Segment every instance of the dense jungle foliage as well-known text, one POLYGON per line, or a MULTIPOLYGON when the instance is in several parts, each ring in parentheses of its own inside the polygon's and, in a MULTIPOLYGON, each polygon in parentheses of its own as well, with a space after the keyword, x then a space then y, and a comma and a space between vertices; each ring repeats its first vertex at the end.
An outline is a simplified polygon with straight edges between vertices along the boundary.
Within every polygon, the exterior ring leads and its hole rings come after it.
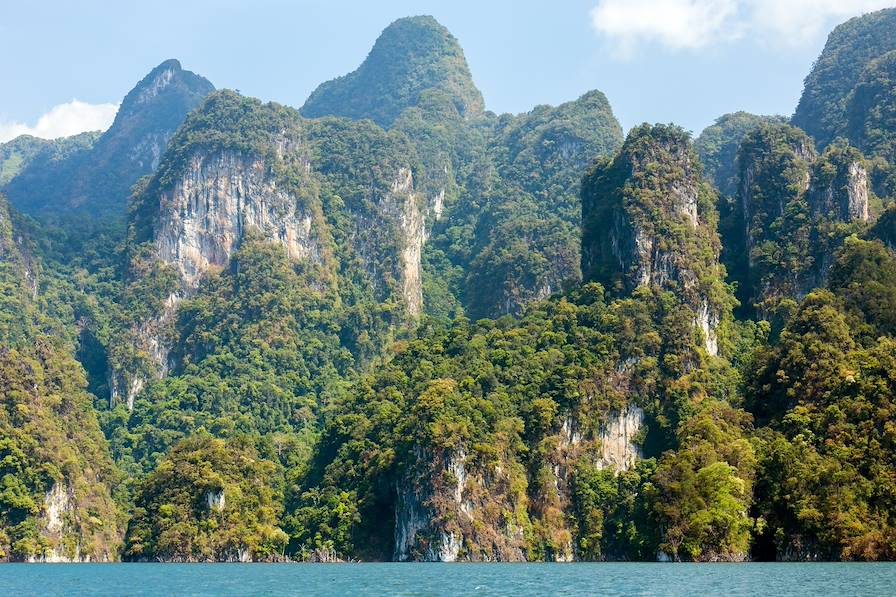
POLYGON ((895 8, 849 21, 836 29, 809 77, 793 121, 738 112, 721 117, 695 140, 679 126, 642 124, 624 134, 602 92, 517 115, 488 113, 457 40, 430 16, 401 19, 388 27, 358 70, 320 86, 299 110, 221 90, 169 60, 153 70, 126 98, 112 129, 51 142, 23 137, 0 146, 0 184, 13 203, 0 196, 0 560, 185 561, 520 560, 880 560, 896 558, 896 213, 893 177, 895 8), (71 217, 79 209, 93 210, 95 218, 71 217))

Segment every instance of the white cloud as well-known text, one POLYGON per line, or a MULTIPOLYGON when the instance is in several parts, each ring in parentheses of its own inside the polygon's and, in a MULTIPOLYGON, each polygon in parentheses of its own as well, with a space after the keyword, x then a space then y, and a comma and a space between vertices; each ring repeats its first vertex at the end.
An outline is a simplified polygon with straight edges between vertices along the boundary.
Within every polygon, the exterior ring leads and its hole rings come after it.
POLYGON ((628 55, 641 43, 649 42, 658 43, 673 49, 695 49, 736 40, 746 36, 779 45, 800 45, 810 42, 827 31, 838 21, 878 9, 896 6, 896 0, 600 0, 591 12, 592 24, 596 31, 613 43, 618 54, 628 55))
POLYGON ((118 105, 110 103, 92 104, 75 99, 70 102, 55 106, 39 118, 34 126, 19 122, 6 122, 0 121, 0 143, 10 140, 20 135, 25 134, 47 139, 69 136, 86 131, 105 130, 110 126, 118 109, 118 105))
POLYGON ((605 34, 622 44, 622 50, 627 51, 640 42, 657 41, 672 48, 697 48, 713 42, 737 10, 737 0, 667 0, 658 2, 654 0, 601 0, 591 13, 593 25, 598 32, 605 34))
POLYGON ((798 45, 812 41, 816 36, 826 34, 833 24, 851 17, 888 7, 896 6, 896 0, 748 0, 749 13, 756 29, 781 39, 786 43, 798 45))

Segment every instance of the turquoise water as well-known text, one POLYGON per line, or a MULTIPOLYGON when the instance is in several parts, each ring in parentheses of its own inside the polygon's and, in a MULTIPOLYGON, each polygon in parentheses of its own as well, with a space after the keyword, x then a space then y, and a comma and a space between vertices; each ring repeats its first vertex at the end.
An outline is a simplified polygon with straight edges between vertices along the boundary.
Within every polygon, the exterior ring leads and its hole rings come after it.
POLYGON ((507 596, 554 595, 758 595, 777 597, 792 595, 896 595, 896 564, 609 564, 184 564, 0 564, 0 595, 88 595, 92 596, 209 595, 394 595, 419 596, 503 595, 507 596))

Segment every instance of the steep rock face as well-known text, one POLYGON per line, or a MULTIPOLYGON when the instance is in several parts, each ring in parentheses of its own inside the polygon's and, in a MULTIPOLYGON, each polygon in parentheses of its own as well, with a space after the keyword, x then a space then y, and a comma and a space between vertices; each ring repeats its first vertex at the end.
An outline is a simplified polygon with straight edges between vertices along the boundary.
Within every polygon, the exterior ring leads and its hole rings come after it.
POLYGON ((849 95, 861 78, 863 71, 870 62, 886 53, 896 49, 896 37, 892 34, 896 26, 896 9, 891 8, 854 18, 836 27, 830 35, 821 54, 806 79, 804 90, 791 122, 813 137, 820 147, 826 146, 839 134, 843 133, 847 123, 846 106, 849 95))
MULTIPOLYGON (((783 217, 789 202, 808 190, 810 181, 810 169, 817 156, 810 139, 802 131, 786 125, 764 127, 748 136, 741 147, 739 197, 745 225, 746 244, 748 252, 763 241, 772 220, 783 217), (781 192, 790 194, 771 196, 767 194, 781 192), (782 151, 783 155, 775 153, 776 149, 782 151), (767 186, 773 181, 777 186, 767 186)), ((756 256, 750 253, 750 263, 754 263, 756 256)))
POLYGON ((45 495, 40 523, 43 529, 43 536, 49 546, 41 553, 29 556, 28 562, 63 563, 101 561, 109 561, 118 555, 113 553, 102 553, 98 554, 82 553, 81 542, 70 534, 75 523, 72 519, 79 513, 73 489, 68 484, 56 482, 45 495))
POLYGON ((393 559, 397 561, 523 561, 525 544, 522 526, 515 523, 513 514, 519 507, 522 496, 514 495, 508 474, 500 465, 484 471, 470 463, 465 450, 446 451, 435 457, 426 449, 418 447, 416 451, 417 463, 403 478, 396 488, 394 548, 393 559), (500 504, 500 512, 495 509, 500 504))
POLYGON ((125 362, 117 362, 110 365, 107 372, 110 408, 123 401, 129 411, 133 410, 135 400, 145 386, 148 380, 153 378, 160 379, 167 375, 171 365, 169 355, 171 349, 169 336, 181 297, 179 293, 172 293, 165 299, 162 307, 153 318, 134 324, 128 332, 127 341, 130 347, 138 350, 142 359, 131 359, 125 362))
POLYGON ((354 122, 342 119, 304 120, 293 110, 274 104, 265 105, 230 92, 217 92, 193 114, 172 141, 155 175, 137 192, 130 227, 132 254, 146 254, 145 263, 134 260, 129 292, 146 295, 139 287, 159 288, 156 302, 147 308, 153 315, 133 323, 128 340, 137 350, 128 350, 110 374, 113 402, 125 399, 130 406, 149 378, 165 376, 173 363, 168 363, 178 301, 199 291, 205 274, 228 266, 234 253, 248 237, 283 245, 289 259, 318 274, 320 290, 337 293, 361 282, 372 291, 374 300, 399 306, 402 312, 389 325, 402 325, 418 319, 423 307, 421 263, 428 222, 438 205, 440 195, 426 197, 414 187, 415 153, 403 135, 388 132, 368 121, 354 122), (173 287, 147 281, 146 274, 158 271, 153 262, 173 269, 176 281, 173 287))
POLYGON ((642 286, 674 291, 694 311, 694 323, 705 330, 705 346, 711 354, 716 351, 715 328, 723 316, 727 299, 723 283, 724 271, 718 261, 720 246, 716 229, 715 195, 700 176, 699 164, 687 134, 676 127, 642 125, 630 133, 621 151, 614 160, 597 164, 584 181, 582 211, 582 267, 584 278, 600 282, 614 294, 627 294, 642 286))
POLYGON ((580 557, 575 544, 575 523, 566 516, 554 517, 552 509, 562 512, 571 512, 573 501, 573 478, 576 467, 585 464, 598 470, 608 470, 616 474, 630 470, 642 456, 641 437, 644 420, 644 410, 631 404, 624 407, 597 414, 584 411, 580 408, 574 409, 563 416, 558 435, 546 440, 555 447, 549 451, 550 484, 540 486, 531 502, 536 505, 532 513, 536 523, 553 528, 548 540, 551 546, 544 554, 549 561, 566 562, 580 557))
POLYGON ((766 125, 747 135, 741 146, 738 165, 739 179, 738 204, 741 237, 736 244, 740 248, 738 262, 728 265, 738 283, 743 304, 760 306, 772 303, 781 297, 799 294, 806 284, 805 274, 809 249, 806 193, 810 187, 811 169, 817 157, 812 141, 803 131, 787 125, 766 125), (789 240, 787 244, 779 244, 779 240, 786 236, 789 240))
POLYGON ((266 239, 283 244, 291 258, 320 262, 322 258, 319 243, 312 229, 312 217, 289 192, 280 187, 261 158, 227 151, 212 155, 197 154, 192 156, 183 176, 160 192, 158 225, 155 234, 156 253, 163 261, 175 265, 187 286, 195 287, 204 272, 210 267, 225 267, 245 232, 255 231, 266 239))
MULTIPOLYGON (((382 214, 397 222, 401 238, 400 260, 401 276, 401 294, 411 316, 416 319, 422 314, 423 303, 421 262, 424 243, 426 239, 426 221, 421 205, 422 199, 415 190, 413 176, 410 168, 402 168, 393 180, 389 192, 381 203, 382 214)), ((439 195, 434 199, 438 206, 439 195)), ((376 226, 378 222, 371 222, 371 225, 376 226)))
MULTIPOLYGON (((643 455, 639 444, 640 434, 644 424, 644 412, 642 408, 631 405, 624 408, 612 411, 606 414, 606 420, 599 427, 597 434, 593 437, 598 448, 594 455, 594 465, 599 469, 610 469, 620 472, 629 470, 643 455)), ((560 432, 560 451, 564 453, 562 460, 571 460, 570 455, 575 454, 586 440, 577 416, 571 413, 563 420, 560 432)), ((566 484, 565 473, 557 480, 566 484)))
POLYGON ((610 413, 608 421, 601 429, 599 437, 601 448, 601 456, 598 464, 598 468, 612 468, 617 471, 626 471, 633 467, 636 462, 642 455, 641 449, 637 442, 644 423, 644 410, 635 406, 631 406, 626 409, 610 413))
POLYGON ((300 111, 307 117, 318 117, 328 115, 346 116, 354 119, 369 118, 383 126, 390 126, 403 110, 418 104, 424 93, 443 95, 463 117, 470 118, 483 112, 483 98, 473 83, 462 49, 455 38, 433 18, 428 15, 398 19, 383 31, 364 63, 354 72, 321 85, 312 93, 300 111))
POLYGON ((97 139, 90 148, 75 152, 66 152, 59 160, 32 160, 7 185, 10 201, 16 207, 33 215, 54 216, 73 211, 88 211, 93 215, 120 219, 124 218, 131 187, 139 177, 151 173, 157 166, 170 138, 186 117, 214 88, 205 78, 182 69, 178 60, 167 60, 151 71, 123 100, 112 126, 97 139))
POLYGON ((866 223, 869 219, 869 186, 868 173, 861 155, 856 149, 848 147, 830 148, 815 166, 808 191, 809 209, 816 215, 845 223, 858 222, 866 223))

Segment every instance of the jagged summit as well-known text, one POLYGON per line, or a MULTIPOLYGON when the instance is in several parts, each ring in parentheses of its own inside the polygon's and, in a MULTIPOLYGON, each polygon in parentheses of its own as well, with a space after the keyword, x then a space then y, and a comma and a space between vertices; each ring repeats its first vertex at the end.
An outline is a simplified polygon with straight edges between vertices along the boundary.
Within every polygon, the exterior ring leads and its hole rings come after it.
POLYGON ((138 83, 124 98, 116 120, 120 119, 140 110, 142 106, 158 101, 178 101, 193 108, 199 101, 216 88, 205 78, 190 71, 184 70, 177 59, 168 59, 157 66, 138 83))
POLYGON ((450 101, 461 116, 468 118, 482 112, 484 104, 481 93, 474 84, 463 51, 455 37, 432 16, 416 16, 399 19, 388 26, 379 37, 370 53, 358 69, 351 73, 320 85, 309 97, 301 111, 305 117, 318 117, 328 115, 345 116, 356 119, 369 118, 381 125, 388 126, 407 108, 416 106, 424 94, 437 94, 450 101))
POLYGON ((68 154, 48 165, 44 159, 27 164, 8 184, 6 191, 12 204, 23 211, 36 215, 54 216, 74 210, 86 210, 95 215, 123 218, 131 187, 139 177, 151 173, 158 164, 170 137, 183 122, 189 112, 201 103, 214 87, 208 80, 192 72, 183 70, 179 61, 170 58, 158 65, 135 86, 124 98, 112 126, 100 136, 92 147, 68 154))

